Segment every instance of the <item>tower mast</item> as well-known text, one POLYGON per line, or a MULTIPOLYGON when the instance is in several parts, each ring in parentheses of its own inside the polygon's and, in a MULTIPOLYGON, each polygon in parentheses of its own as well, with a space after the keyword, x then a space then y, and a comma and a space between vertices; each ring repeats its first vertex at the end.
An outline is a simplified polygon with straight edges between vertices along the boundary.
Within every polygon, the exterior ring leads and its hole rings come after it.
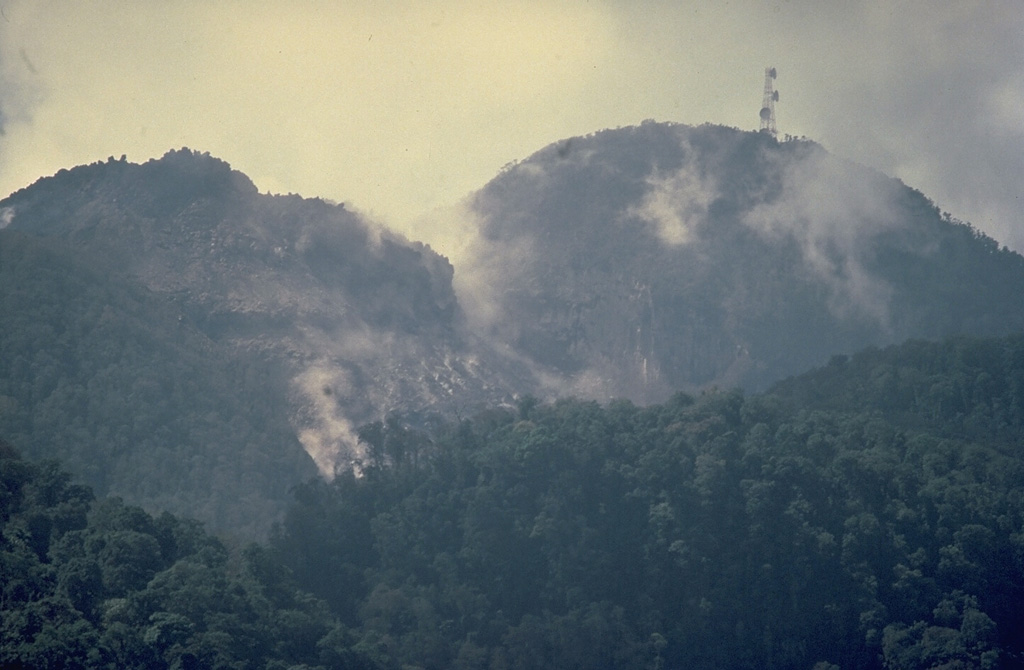
POLYGON ((765 70, 765 77, 763 101, 762 107, 760 111, 760 131, 770 134, 774 138, 777 134, 775 110, 775 102, 779 100, 779 94, 777 90, 774 90, 774 81, 777 75, 775 67, 767 67, 765 70))

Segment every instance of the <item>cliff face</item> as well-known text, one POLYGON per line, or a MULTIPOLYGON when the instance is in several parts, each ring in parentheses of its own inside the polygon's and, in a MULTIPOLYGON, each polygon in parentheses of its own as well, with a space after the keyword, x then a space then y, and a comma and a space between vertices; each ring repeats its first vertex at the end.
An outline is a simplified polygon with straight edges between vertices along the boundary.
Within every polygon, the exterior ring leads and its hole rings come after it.
MULTIPOLYGON (((8 225, 0 233, 0 246, 44 244, 73 283, 128 286, 149 308, 170 310, 181 322, 154 317, 149 336, 154 352, 179 337, 181 327, 194 334, 185 349, 202 348, 237 372, 246 393, 258 395, 272 425, 290 427, 291 439, 280 439, 280 458, 293 464, 278 468, 284 490, 310 471, 302 460, 311 458, 326 475, 360 457, 354 427, 393 411, 456 414, 508 399, 524 379, 514 364, 495 355, 467 331, 452 285, 453 267, 430 248, 387 231, 339 205, 295 196, 260 195, 248 178, 211 156, 182 149, 140 166, 117 160, 62 171, 0 201, 8 225), (291 451, 296 435, 308 455, 291 451)), ((134 451, 130 430, 114 442, 94 468, 97 476, 89 481, 102 493, 119 493, 136 502, 165 501, 167 491, 183 482, 153 480, 151 493, 140 492, 125 469, 101 460, 134 451)), ((168 429, 172 419, 153 427, 172 452, 186 442, 191 450, 214 449, 225 462, 244 454, 244 430, 217 445, 199 444, 206 438, 168 429)), ((31 267, 6 265, 4 291, 19 285, 37 287, 31 267)), ((55 310, 68 313, 67 327, 91 333, 62 301, 67 291, 46 292, 55 310)), ((77 370, 87 364, 101 344, 94 342, 65 355, 77 370)), ((96 455, 99 425, 87 427, 81 449, 96 455)), ((18 401, 27 417, 39 403, 61 403, 47 395, 18 401)), ((195 367, 168 364, 162 368, 166 376, 198 374, 195 367)), ((102 289, 115 313, 127 308, 122 295, 102 289)), ((207 412, 191 405, 180 410, 199 422, 207 412)), ((42 338, 39 348, 60 348, 57 340, 42 338)), ((129 393, 128 389, 104 388, 111 397, 129 393)), ((76 463, 90 461, 83 454, 63 455, 76 463)), ((136 358, 120 358, 118 365, 138 365, 136 358)), ((70 369, 54 372, 78 379, 70 369)), ((111 332, 115 342, 127 333, 111 332)), ((19 374, 32 375, 31 365, 19 374)))
POLYGON ((653 402, 678 389, 739 385, 753 390, 826 361, 833 354, 915 337, 942 337, 956 333, 1002 333, 1024 327, 1024 260, 963 224, 945 219, 925 197, 893 179, 833 157, 809 141, 778 143, 767 136, 720 127, 646 123, 638 127, 606 131, 553 144, 503 172, 473 197, 471 205, 481 235, 471 262, 458 270, 474 280, 462 289, 488 307, 481 321, 495 338, 518 351, 566 388, 602 397, 623 396, 653 402))
POLYGON ((104 257, 110 265, 137 278, 151 289, 187 300, 202 319, 226 328, 241 315, 285 322, 317 320, 338 324, 356 320, 373 327, 417 331, 452 328, 458 308, 450 284, 452 270, 445 260, 420 244, 414 244, 370 224, 344 207, 293 196, 261 196, 247 178, 220 160, 182 149, 140 166, 114 161, 66 170, 12 196, 1 205, 12 212, 10 229, 61 239, 83 251, 104 257))

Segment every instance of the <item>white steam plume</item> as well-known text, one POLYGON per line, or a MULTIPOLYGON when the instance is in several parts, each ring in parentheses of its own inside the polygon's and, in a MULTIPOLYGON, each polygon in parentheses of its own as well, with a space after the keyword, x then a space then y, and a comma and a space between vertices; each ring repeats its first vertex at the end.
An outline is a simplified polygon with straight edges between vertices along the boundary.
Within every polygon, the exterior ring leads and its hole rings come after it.
MULTIPOLYGON (((700 225, 706 222, 710 205, 717 197, 718 189, 712 180, 702 175, 698 167, 690 160, 671 175, 652 174, 647 180, 649 188, 640 204, 627 210, 626 216, 636 217, 654 226, 657 235, 662 242, 671 246, 677 246, 692 241, 700 225)), ((688 150, 686 155, 693 155, 688 150)))
POLYGON ((891 286, 870 272, 866 264, 873 251, 873 244, 880 234, 895 227, 901 219, 895 205, 897 183, 865 168, 816 151, 798 161, 788 158, 778 167, 782 172, 782 189, 778 197, 754 206, 744 217, 744 223, 768 238, 790 237, 798 243, 804 262, 816 278, 826 283, 831 292, 830 308, 840 317, 858 311, 877 320, 883 327, 887 325, 891 286))
POLYGON ((495 242, 481 235, 480 215, 467 205, 451 209, 449 215, 454 222, 453 227, 469 232, 457 252, 458 261, 453 279, 453 287, 471 325, 481 333, 488 332, 499 318, 503 292, 530 274, 526 270, 536 257, 533 238, 525 232, 521 232, 513 239, 505 239, 495 242))
POLYGON ((348 383, 344 371, 325 367, 313 367, 298 377, 293 381, 309 407, 308 424, 298 429, 298 437, 304 448, 314 461, 323 476, 330 479, 340 470, 350 467, 362 457, 361 448, 356 433, 350 421, 341 413, 337 400, 340 391, 347 391, 348 383))

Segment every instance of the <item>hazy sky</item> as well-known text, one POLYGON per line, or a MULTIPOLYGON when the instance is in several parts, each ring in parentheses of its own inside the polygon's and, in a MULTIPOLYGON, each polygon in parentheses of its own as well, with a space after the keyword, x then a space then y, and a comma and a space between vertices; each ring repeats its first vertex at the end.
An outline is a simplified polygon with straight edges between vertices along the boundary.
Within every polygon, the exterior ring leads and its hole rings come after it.
POLYGON ((838 154, 882 170, 923 191, 941 207, 1017 250, 1024 250, 1024 11, 1020 0, 977 2, 971 0, 731 2, 557 1, 430 1, 0 0, 0 197, 60 169, 124 154, 138 163, 184 145, 222 158, 249 175, 262 191, 297 193, 345 202, 419 239, 430 233, 416 228, 416 214, 453 202, 487 182, 504 165, 559 139, 652 119, 697 124, 709 122, 756 130, 766 65, 778 68, 778 132, 808 136, 838 154))

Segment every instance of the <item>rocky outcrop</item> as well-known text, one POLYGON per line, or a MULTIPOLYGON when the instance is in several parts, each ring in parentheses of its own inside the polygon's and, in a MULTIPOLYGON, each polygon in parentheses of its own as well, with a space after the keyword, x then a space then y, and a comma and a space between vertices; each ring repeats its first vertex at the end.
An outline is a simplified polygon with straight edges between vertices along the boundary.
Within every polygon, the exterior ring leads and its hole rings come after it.
POLYGON ((959 333, 1003 333, 1024 328, 1024 260, 965 224, 950 220, 922 195, 891 178, 832 156, 811 141, 778 142, 770 136, 721 127, 649 123, 558 142, 509 168, 474 195, 469 204, 481 236, 472 255, 457 271, 473 279, 458 285, 486 307, 479 321, 495 339, 520 353, 560 389, 601 398, 624 396, 639 402, 658 401, 677 389, 694 390, 713 386, 756 389, 825 362, 831 355, 916 337, 937 338, 959 333))
POLYGON ((199 330, 253 364, 272 367, 286 384, 266 392, 276 396, 309 454, 326 475, 360 457, 354 427, 392 412, 456 414, 484 404, 506 401, 529 377, 468 332, 452 286, 453 266, 420 242, 411 242, 338 205, 317 199, 259 194, 249 179, 217 158, 184 149, 141 165, 113 160, 63 171, 9 197, 0 206, 10 213, 9 229, 57 240, 174 302, 199 330))

